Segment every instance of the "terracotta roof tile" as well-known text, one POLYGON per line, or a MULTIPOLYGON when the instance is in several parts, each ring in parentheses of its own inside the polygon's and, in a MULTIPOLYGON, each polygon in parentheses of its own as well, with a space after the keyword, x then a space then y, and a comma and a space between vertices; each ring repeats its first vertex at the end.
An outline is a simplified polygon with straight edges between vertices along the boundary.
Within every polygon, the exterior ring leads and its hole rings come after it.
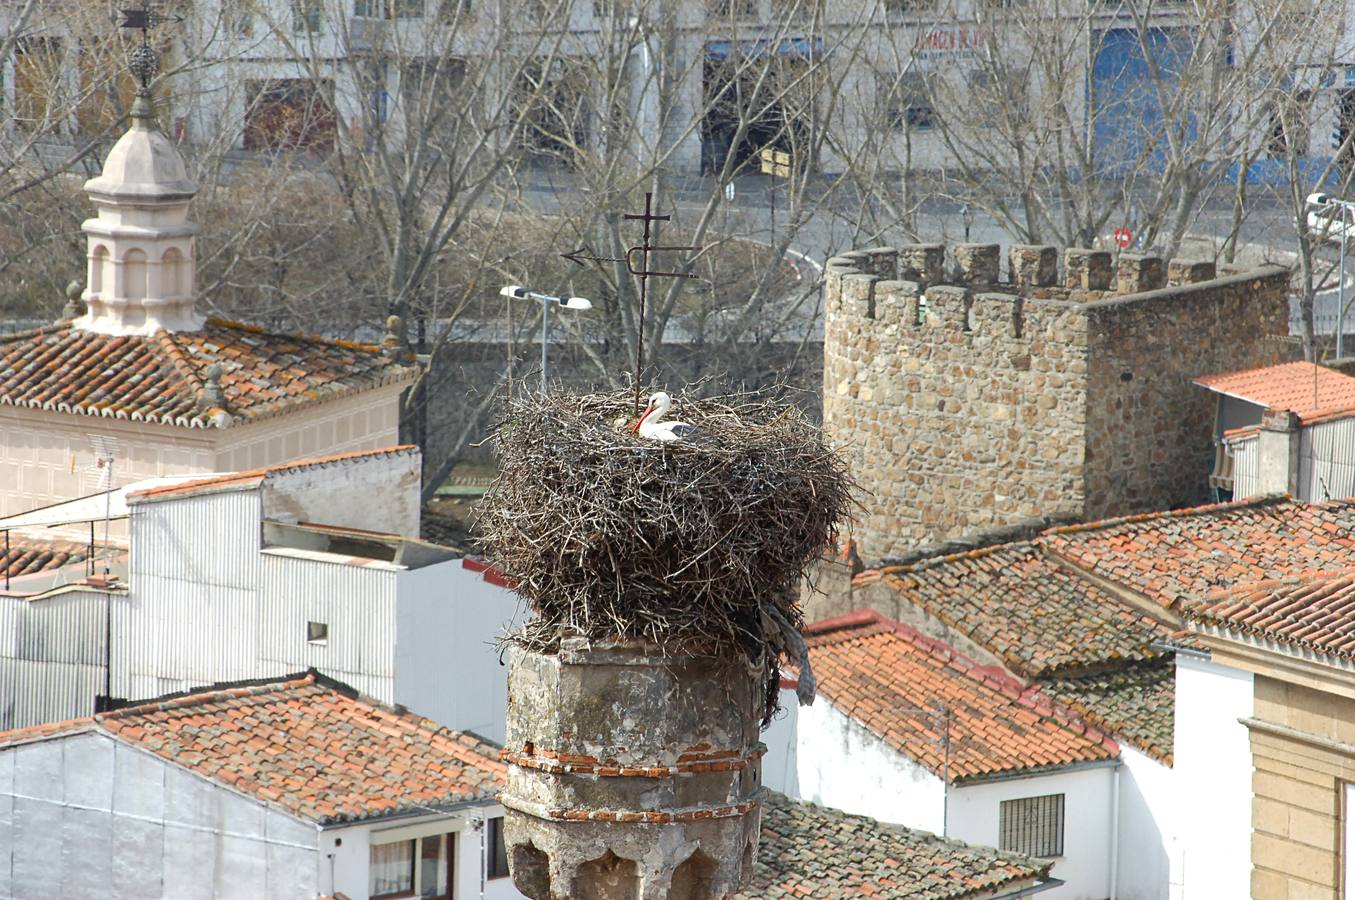
POLYGON ((1029 687, 997 669, 982 667, 952 648, 869 610, 807 626, 805 634, 819 691, 841 712, 855 719, 910 758, 939 776, 947 763, 943 749, 944 717, 919 711, 944 706, 950 710, 949 774, 954 782, 1007 772, 1115 758, 1120 750, 1115 742, 1064 708, 1054 704, 1035 687, 1029 687))
POLYGON ((1038 540, 1049 550, 1086 571, 1121 584, 1168 608, 1186 597, 1204 595, 1213 589, 1277 578, 1307 576, 1347 569, 1355 552, 1355 500, 1313 504, 1271 497, 1162 513, 1147 514, 1047 530, 1038 540))
POLYGON ((1196 385, 1267 408, 1294 411, 1304 420, 1344 410, 1355 410, 1355 378, 1334 370, 1305 361, 1300 361, 1273 366, 1205 377, 1195 380, 1196 385))
POLYGON ((1062 671, 1154 658, 1161 654, 1149 645, 1169 638, 1173 629, 1128 606, 1050 557, 1036 543, 1019 542, 933 559, 907 566, 889 567, 857 579, 857 585, 878 581, 888 585, 906 601, 968 637, 998 657, 1009 670, 1024 678, 1046 677, 1062 671))
POLYGON ((1344 659, 1355 659, 1355 568, 1342 573, 1314 578, 1301 578, 1255 583, 1227 592, 1218 592, 1187 606, 1187 616, 1198 625, 1213 626, 1344 659))
POLYGON ((0 748, 94 727, 119 739, 318 824, 359 820, 495 797, 505 780, 506 766, 499 761, 497 748, 468 733, 454 732, 413 714, 392 709, 359 697, 348 688, 313 672, 276 681, 225 686, 147 702, 70 722, 0 733, 0 748))
POLYGON ((85 560, 88 555, 88 545, 70 541, 41 539, 17 532, 9 532, 7 555, 5 537, 0 536, 0 578, 6 577, 14 578, 46 571, 85 560))
POLYGON ((817 898, 821 900, 864 897, 880 900, 952 900, 987 895, 1001 888, 1012 890, 1048 876, 1052 863, 974 845, 794 800, 768 791, 763 802, 760 848, 752 882, 737 898, 776 900, 783 898, 817 898))
POLYGON ((1104 730, 1161 762, 1171 766, 1174 744, 1174 699, 1175 671, 1173 665, 1150 663, 1129 666, 1095 674, 1039 681, 1041 689, 1052 698, 1104 730))
POLYGON ((233 418, 251 420, 265 417, 281 410, 413 377, 414 369, 384 356, 378 347, 308 336, 269 334, 255 327, 210 318, 201 331, 147 336, 108 336, 73 329, 69 322, 0 338, 0 404, 195 427, 212 427, 215 413, 199 404, 205 370, 213 364, 221 364, 225 411, 233 418))

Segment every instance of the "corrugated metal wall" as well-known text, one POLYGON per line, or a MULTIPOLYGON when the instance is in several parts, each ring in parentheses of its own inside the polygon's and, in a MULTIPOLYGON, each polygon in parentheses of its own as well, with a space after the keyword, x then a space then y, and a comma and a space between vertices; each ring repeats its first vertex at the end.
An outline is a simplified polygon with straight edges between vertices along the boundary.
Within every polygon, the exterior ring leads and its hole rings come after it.
POLYGON ((261 668, 272 666, 277 673, 296 671, 312 666, 383 702, 394 703, 394 659, 396 639, 395 571, 380 567, 352 565, 287 555, 287 551, 267 551, 262 555, 263 587, 260 603, 258 644, 261 668), (307 641, 307 622, 326 623, 329 637, 323 644, 307 641))
POLYGON ((1303 428, 1300 435, 1299 490, 1301 499, 1315 501, 1346 498, 1355 495, 1355 417, 1317 423, 1303 428))
POLYGON ((1234 480, 1233 498, 1239 500, 1254 496, 1258 493, 1258 438, 1254 435, 1245 438, 1234 440, 1228 442, 1234 458, 1233 472, 1234 480))
POLYGON ((126 603, 125 598, 92 591, 70 590, 37 601, 10 597, 0 598, 0 731, 92 714, 95 695, 104 691, 105 605, 126 603))
POLYGON ((216 682, 256 677, 257 590, 260 582, 260 505, 257 491, 214 494, 136 506, 132 522, 129 602, 114 619, 113 662, 113 695, 133 699, 216 682))

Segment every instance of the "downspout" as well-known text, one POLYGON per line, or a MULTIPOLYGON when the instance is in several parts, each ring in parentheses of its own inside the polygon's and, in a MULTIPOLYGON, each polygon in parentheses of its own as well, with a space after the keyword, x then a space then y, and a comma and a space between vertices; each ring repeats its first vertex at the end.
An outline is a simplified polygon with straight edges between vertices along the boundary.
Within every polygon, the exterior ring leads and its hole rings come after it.
POLYGON ((1110 882, 1108 894, 1109 900, 1116 900, 1117 896, 1118 872, 1118 849, 1120 790, 1120 779, 1123 763, 1114 768, 1111 819, 1111 835, 1109 877, 1110 882))

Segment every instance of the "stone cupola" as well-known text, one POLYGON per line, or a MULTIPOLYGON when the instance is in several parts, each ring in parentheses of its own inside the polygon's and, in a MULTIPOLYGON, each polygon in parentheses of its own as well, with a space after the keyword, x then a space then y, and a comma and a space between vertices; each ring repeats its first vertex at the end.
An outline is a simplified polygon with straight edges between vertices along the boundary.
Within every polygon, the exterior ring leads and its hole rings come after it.
POLYGON ((199 186, 188 178, 183 160, 174 145, 157 127, 150 90, 142 90, 133 105, 131 127, 114 145, 99 176, 86 182, 85 189, 98 210, 97 217, 85 221, 81 227, 88 236, 88 263, 86 288, 83 295, 88 311, 73 323, 76 329, 103 334, 148 335, 161 331, 184 332, 201 330, 205 318, 194 310, 196 225, 188 221, 188 208, 199 186))

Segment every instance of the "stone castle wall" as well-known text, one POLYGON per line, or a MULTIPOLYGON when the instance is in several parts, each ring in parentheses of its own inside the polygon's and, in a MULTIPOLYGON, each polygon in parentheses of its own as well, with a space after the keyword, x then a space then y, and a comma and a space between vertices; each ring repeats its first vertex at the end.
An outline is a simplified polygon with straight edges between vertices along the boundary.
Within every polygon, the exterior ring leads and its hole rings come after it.
POLYGON ((1011 247, 1004 281, 998 245, 959 245, 950 252, 937 244, 857 251, 828 261, 825 293, 824 425, 847 454, 865 503, 853 532, 867 561, 896 556, 925 545, 1040 517, 1077 519, 1158 508, 1203 499, 1210 448, 1209 395, 1189 382, 1199 375, 1271 362, 1283 345, 1266 337, 1287 331, 1286 272, 1276 267, 1217 278, 1212 265, 1072 249, 1062 255, 1053 247, 1011 247))

